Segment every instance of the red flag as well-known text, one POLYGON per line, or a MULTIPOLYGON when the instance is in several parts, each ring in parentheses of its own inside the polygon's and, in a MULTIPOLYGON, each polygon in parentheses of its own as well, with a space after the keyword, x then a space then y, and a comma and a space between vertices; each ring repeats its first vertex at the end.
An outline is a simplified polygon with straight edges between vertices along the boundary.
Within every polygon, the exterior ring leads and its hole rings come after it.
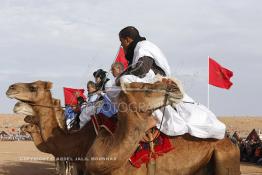
POLYGON ((216 62, 216 61, 209 57, 209 84, 222 88, 229 89, 233 83, 230 80, 231 77, 233 76, 233 72, 223 67, 216 62))
POLYGON ((117 56, 115 60, 115 62, 120 62, 124 65, 124 69, 126 69, 128 66, 128 62, 125 56, 125 55, 124 51, 122 47, 121 46, 118 52, 117 56))
POLYGON ((84 94, 84 89, 78 89, 68 88, 64 87, 64 93, 65 101, 65 105, 68 105, 73 106, 77 105, 77 97, 80 96, 84 98, 85 100, 86 98, 84 94))

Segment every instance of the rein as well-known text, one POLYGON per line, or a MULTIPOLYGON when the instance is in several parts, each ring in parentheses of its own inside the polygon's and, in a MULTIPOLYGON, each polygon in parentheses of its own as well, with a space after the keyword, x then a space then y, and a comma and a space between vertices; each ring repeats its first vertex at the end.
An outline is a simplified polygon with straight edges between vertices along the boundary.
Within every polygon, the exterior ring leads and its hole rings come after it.
MULTIPOLYGON (((160 130, 163 122, 163 118, 165 114, 166 106, 165 108, 166 104, 167 106, 168 98, 171 94, 171 92, 167 92, 169 91, 167 89, 163 90, 147 89, 130 88, 126 88, 128 89, 124 89, 127 91, 136 92, 144 91, 145 93, 150 92, 161 92, 161 90, 164 95, 165 95, 164 104, 161 106, 150 109, 143 110, 139 109, 135 109, 138 111, 136 112, 141 112, 143 113, 148 112, 152 112, 163 107, 164 105, 163 116, 161 120, 160 127, 160 130)), ((54 106, 44 105, 36 104, 28 102, 27 104, 32 105, 30 106, 35 106, 47 108, 58 109, 62 109, 60 108, 64 109, 67 107, 63 106, 57 106, 59 107, 54 106)), ((171 97, 175 99, 179 99, 181 98, 171 97)), ((97 102, 92 102, 92 104, 94 104, 99 101, 95 101, 97 102)))
POLYGON ((63 108, 63 109, 67 107, 61 106, 57 107, 53 106, 42 105, 31 103, 26 103, 32 106, 36 106, 48 108, 63 108))
POLYGON ((160 131, 162 126, 164 115, 165 117, 166 106, 168 99, 168 95, 167 94, 165 95, 165 99, 164 106, 165 106, 163 111, 163 115, 161 121, 159 131, 160 131))

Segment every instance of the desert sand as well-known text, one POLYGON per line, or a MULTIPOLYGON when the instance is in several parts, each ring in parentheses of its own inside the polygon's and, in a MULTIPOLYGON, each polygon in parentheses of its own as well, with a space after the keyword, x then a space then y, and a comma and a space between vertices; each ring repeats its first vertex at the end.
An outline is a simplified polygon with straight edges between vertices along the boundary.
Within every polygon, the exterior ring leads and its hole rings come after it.
POLYGON ((55 173, 54 168, 54 159, 52 155, 46 154, 41 152, 37 150, 32 141, 3 141, 1 142, 0 143, 0 174, 3 175, 52 175, 55 173))
MULTIPOLYGON (((51 175, 55 173, 54 161, 54 157, 52 155, 43 153, 37 150, 32 141, 0 141, 0 175, 51 175)), ((262 117, 220 117, 219 119, 225 123, 229 131, 238 130, 241 134, 241 135, 245 136, 254 128, 258 129, 262 129, 262 117)), ((0 115, 0 132, 2 129, 10 132, 10 128, 19 128, 23 124, 24 124, 22 116, 12 115, 0 115)), ((242 163, 241 166, 241 171, 243 175, 262 175, 262 166, 256 166, 252 164, 242 163)))

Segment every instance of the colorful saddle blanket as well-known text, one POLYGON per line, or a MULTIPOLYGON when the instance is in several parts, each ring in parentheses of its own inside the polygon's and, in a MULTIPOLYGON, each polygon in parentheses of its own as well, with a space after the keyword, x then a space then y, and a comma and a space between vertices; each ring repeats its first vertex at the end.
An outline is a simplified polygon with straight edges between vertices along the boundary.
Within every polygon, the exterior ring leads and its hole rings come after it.
POLYGON ((157 159, 158 157, 163 155, 163 154, 168 152, 174 149, 169 139, 165 134, 161 133, 154 141, 154 149, 155 153, 150 156, 151 153, 149 143, 144 142, 140 142, 138 147, 137 149, 130 158, 129 160, 131 164, 137 168, 140 168, 142 163, 147 163, 152 159, 157 159))

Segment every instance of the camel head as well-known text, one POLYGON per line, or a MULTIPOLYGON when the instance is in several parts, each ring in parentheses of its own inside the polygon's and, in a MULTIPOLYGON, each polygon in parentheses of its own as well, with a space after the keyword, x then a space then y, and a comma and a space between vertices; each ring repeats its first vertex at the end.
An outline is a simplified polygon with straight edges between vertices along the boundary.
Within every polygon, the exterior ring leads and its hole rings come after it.
POLYGON ((142 112, 153 111, 167 105, 170 105, 174 106, 180 102, 182 100, 183 96, 183 92, 179 82, 176 80, 166 79, 164 78, 160 80, 162 81, 158 81, 152 84, 153 83, 143 83, 135 82, 127 84, 121 85, 122 89, 128 100, 129 106, 132 110, 137 110, 142 112))
POLYGON ((37 82, 27 83, 17 83, 10 86, 6 93, 6 95, 10 98, 14 98, 23 102, 36 103, 42 100, 47 96, 50 96, 50 89, 52 88, 52 84, 51 82, 41 81, 35 81, 37 82))
POLYGON ((26 125, 22 125, 20 128, 20 130, 24 132, 33 133, 40 132, 39 127, 38 129, 37 125, 33 124, 24 124, 26 125))
MULTIPOLYGON (((32 116, 36 116, 36 114, 34 110, 30 104, 25 103, 21 101, 18 101, 15 105, 13 109, 14 113, 21 115, 32 116)), ((58 99, 52 98, 52 100, 54 107, 61 107, 61 101, 58 99)))
POLYGON ((14 113, 22 115, 35 116, 35 112, 32 107, 32 106, 26 103, 20 101, 16 103, 13 109, 14 113))

